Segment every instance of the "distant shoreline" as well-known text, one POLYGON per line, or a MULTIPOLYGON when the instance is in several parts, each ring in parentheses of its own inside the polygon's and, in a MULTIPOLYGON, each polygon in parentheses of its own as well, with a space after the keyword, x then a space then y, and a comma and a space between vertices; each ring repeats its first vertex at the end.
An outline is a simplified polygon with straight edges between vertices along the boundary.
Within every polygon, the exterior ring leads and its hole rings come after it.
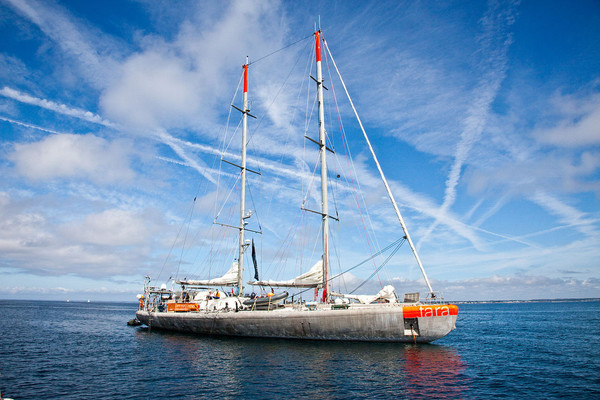
POLYGON ((450 301, 450 303, 461 304, 487 304, 518 303, 548 303, 579 302, 593 302, 600 301, 600 298, 562 298, 560 299, 542 299, 520 300, 484 300, 474 301, 450 301))

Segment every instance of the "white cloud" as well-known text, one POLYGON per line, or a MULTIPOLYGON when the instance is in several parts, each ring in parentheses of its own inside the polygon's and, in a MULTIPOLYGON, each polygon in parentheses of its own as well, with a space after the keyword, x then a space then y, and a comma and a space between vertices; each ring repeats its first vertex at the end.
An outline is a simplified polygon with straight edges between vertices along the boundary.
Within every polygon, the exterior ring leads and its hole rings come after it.
POLYGON ((200 86, 199 77, 191 71, 185 61, 172 54, 152 51, 136 55, 127 60, 121 68, 121 73, 115 84, 109 87, 103 94, 101 100, 101 106, 108 117, 125 125, 138 127, 142 129, 160 126, 167 127, 177 127, 186 126, 188 121, 196 119, 195 115, 201 112, 203 93, 200 86))
POLYGON ((107 246, 126 246, 147 244, 152 236, 158 232, 153 224, 153 220, 146 215, 128 210, 114 209, 109 209, 96 214, 90 214, 86 215, 83 221, 67 223, 59 228, 63 235, 68 238, 84 243, 107 246))
POLYGON ((52 240, 52 235, 45 230, 47 223, 45 216, 40 212, 36 210, 31 210, 23 211, 21 207, 14 203, 9 195, 4 192, 0 192, 0 215, 1 219, 0 226, 0 253, 7 255, 15 248, 30 246, 34 247, 43 246, 52 240))
POLYGON ((462 280, 453 282, 443 281, 435 282, 436 286, 443 290, 446 299, 459 300, 524 300, 558 298, 597 298, 600 294, 600 282, 597 278, 579 279, 568 277, 549 278, 545 276, 535 275, 513 275, 507 276, 493 275, 488 277, 462 280))
POLYGON ((500 194, 504 196, 523 196, 528 198, 531 193, 540 190, 557 195, 563 195, 584 192, 595 192, 600 194, 600 182, 594 179, 594 175, 600 167, 600 157, 597 151, 590 150, 577 155, 564 152, 548 153, 542 153, 530 148, 527 152, 527 156, 523 160, 490 158, 487 165, 480 164, 472 165, 465 176, 469 193, 473 195, 489 194, 495 198, 500 194))
POLYGON ((38 181, 51 180, 56 178, 65 179, 89 179, 98 184, 110 184, 130 181, 135 177, 135 173, 130 167, 128 158, 130 149, 127 141, 115 141, 111 142, 93 135, 55 134, 35 143, 15 144, 13 153, 9 154, 8 158, 13 162, 18 173, 32 181, 38 181))
MULTIPOLYGON (((72 287, 54 286, 41 286, 44 283, 40 282, 40 286, 7 286, 2 287, 2 291, 9 294, 12 298, 42 300, 54 299, 63 301, 67 299, 78 301, 84 301, 88 299, 104 301, 112 300, 123 301, 131 301, 135 300, 135 291, 131 288, 125 288, 116 286, 113 282, 102 282, 105 286, 100 286, 93 288, 84 289, 79 286, 72 287)), ((87 280, 83 282, 90 284, 87 280)))
MULTIPOLYGON (((180 128, 193 128, 215 138, 218 134, 208 129, 216 120, 219 113, 215 112, 215 107, 220 106, 225 110, 226 100, 237 81, 236 69, 240 72, 246 54, 262 54, 267 50, 256 47, 268 25, 276 26, 279 18, 274 18, 278 8, 278 2, 262 2, 258 4, 236 1, 229 5, 226 12, 207 28, 204 24, 184 23, 179 28, 179 33, 173 41, 168 43, 150 36, 144 39, 145 50, 129 57, 115 71, 117 77, 102 94, 99 104, 109 118, 128 126, 142 129, 157 128, 167 129, 180 128)), ((197 15, 186 16, 192 20, 203 18, 200 10, 197 15)))
MULTIPOLYGON (((435 291, 440 293, 446 300, 453 301, 517 300, 525 300, 559 298, 596 298, 600 296, 600 280, 596 278, 574 278, 569 276, 555 277, 550 277, 539 275, 527 275, 523 274, 501 275, 497 274, 478 278, 461 279, 450 281, 446 280, 432 279, 432 285, 435 291)), ((370 281, 359 290, 359 294, 369 294, 376 293, 383 285, 392 284, 399 298, 405 293, 418 291, 424 293, 426 289, 423 279, 408 279, 401 277, 393 277, 380 282, 370 281)), ((348 290, 354 289, 362 280, 354 276, 348 276, 343 283, 338 277, 335 285, 348 290)))
MULTIPOLYGON (((540 143, 544 144, 557 146, 563 148, 577 148, 600 145, 600 98, 597 96, 587 99, 581 99, 577 100, 569 97, 559 99, 554 101, 564 101, 572 104, 578 108, 569 113, 552 127, 546 128, 539 128, 534 131, 533 135, 540 143)), ((571 108, 572 107, 562 104, 561 107, 571 108)))
POLYGON ((155 243, 172 233, 162 217, 149 210, 131 211, 133 210, 110 208, 100 212, 87 213, 80 210, 89 206, 88 202, 62 200, 54 195, 29 197, 12 196, 5 192, 0 192, 0 252, 2 256, 0 267, 13 269, 19 273, 27 273, 36 276, 59 276, 74 275, 82 277, 108 277, 116 275, 130 276, 138 273, 138 268, 151 265, 155 262, 151 253, 155 243))

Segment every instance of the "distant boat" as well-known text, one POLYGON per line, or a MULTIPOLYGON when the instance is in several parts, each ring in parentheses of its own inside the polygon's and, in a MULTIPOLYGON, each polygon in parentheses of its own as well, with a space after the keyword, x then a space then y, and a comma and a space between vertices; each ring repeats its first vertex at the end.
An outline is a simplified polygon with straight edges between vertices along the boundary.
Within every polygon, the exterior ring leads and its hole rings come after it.
POLYGON ((328 151, 324 123, 323 82, 321 59, 322 45, 328 50, 320 30, 314 33, 316 57, 316 86, 318 102, 319 141, 309 139, 320 147, 321 196, 321 211, 313 212, 321 215, 322 255, 309 271, 293 279, 282 281, 258 280, 258 272, 248 284, 263 287, 315 288, 315 301, 320 290, 318 301, 284 303, 288 292, 261 298, 244 295, 243 264, 245 251, 249 248, 249 241, 245 241, 246 221, 251 215, 245 213, 245 188, 246 172, 250 170, 246 166, 247 118, 250 113, 248 105, 248 60, 243 67, 243 104, 241 109, 234 106, 242 115, 242 150, 240 170, 240 202, 238 250, 237 260, 222 277, 203 280, 179 280, 180 290, 168 290, 165 285, 158 287, 151 286, 150 278, 146 277, 143 296, 139 295, 140 308, 136 313, 137 320, 151 328, 212 335, 273 338, 387 342, 430 342, 445 336, 454 329, 458 313, 457 305, 443 302, 440 296, 434 292, 367 136, 358 119, 369 149, 374 159, 404 234, 404 238, 409 244, 429 290, 424 299, 418 293, 409 293, 399 300, 392 286, 386 286, 378 293, 372 296, 346 295, 332 292, 330 288, 332 279, 329 262, 329 219, 333 218, 328 211, 327 174, 326 156, 328 151), (227 293, 209 287, 233 287, 237 292, 227 293))

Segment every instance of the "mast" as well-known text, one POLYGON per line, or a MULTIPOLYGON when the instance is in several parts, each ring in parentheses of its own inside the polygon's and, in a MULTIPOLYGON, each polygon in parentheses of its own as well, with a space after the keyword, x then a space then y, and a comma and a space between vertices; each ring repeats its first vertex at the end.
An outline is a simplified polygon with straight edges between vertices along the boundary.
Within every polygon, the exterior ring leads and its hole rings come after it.
POLYGON ((321 169, 322 219, 322 228, 323 252, 322 256, 323 266, 323 302, 329 302, 328 280, 329 258, 329 254, 328 235, 329 231, 328 210, 327 183, 326 140, 326 134, 324 124, 323 82, 322 74, 321 57, 320 30, 315 31, 316 43, 316 59, 318 108, 319 138, 320 149, 321 169))
POLYGON ((247 132, 247 116, 249 112, 248 105, 248 96, 247 92, 248 88, 248 56, 243 67, 244 71, 243 105, 242 110, 242 148, 241 171, 240 186, 241 184, 240 197, 240 214, 239 237, 238 275, 238 280, 237 284, 238 288, 238 295, 243 294, 243 259, 245 248, 244 238, 245 224, 245 191, 246 169, 246 154, 247 132))

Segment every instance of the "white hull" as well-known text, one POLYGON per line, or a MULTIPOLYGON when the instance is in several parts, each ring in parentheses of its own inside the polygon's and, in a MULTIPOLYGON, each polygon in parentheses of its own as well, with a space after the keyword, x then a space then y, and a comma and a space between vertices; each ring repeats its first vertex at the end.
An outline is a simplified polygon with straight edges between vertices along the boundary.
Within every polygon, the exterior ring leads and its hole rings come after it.
POLYGON ((160 329, 206 335, 296 339, 358 341, 383 342, 410 342, 427 343, 445 336, 454 329, 457 315, 452 315, 448 312, 443 315, 412 318, 405 321, 402 304, 374 304, 372 305, 352 305, 347 309, 322 308, 315 310, 310 310, 290 307, 269 311, 173 312, 157 312, 139 311, 135 314, 141 322, 153 329, 160 329), (409 323, 413 324, 414 328, 409 327, 409 323))

